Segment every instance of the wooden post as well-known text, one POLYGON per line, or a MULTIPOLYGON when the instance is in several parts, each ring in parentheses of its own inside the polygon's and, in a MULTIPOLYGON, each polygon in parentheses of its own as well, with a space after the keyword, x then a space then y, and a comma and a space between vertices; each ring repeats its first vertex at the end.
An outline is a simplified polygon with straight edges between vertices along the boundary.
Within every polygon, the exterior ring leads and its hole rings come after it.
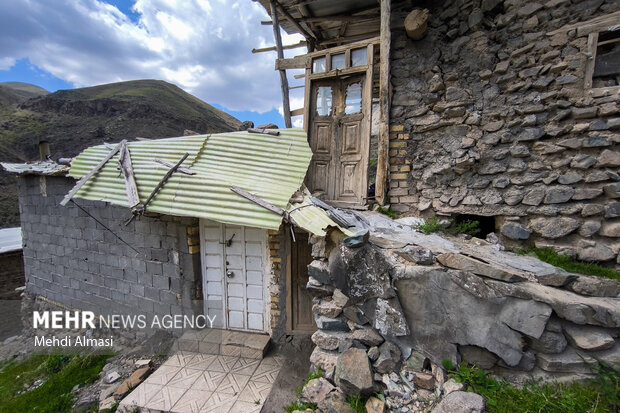
MULTIPOLYGON (((281 80, 281 84, 283 103, 283 109, 285 125, 287 129, 292 127, 290 111, 289 94, 289 90, 288 81, 286 75, 286 70, 279 70, 281 80)), ((270 3, 274 35, 277 51, 277 55, 278 59, 283 59, 284 57, 278 17, 275 2, 272 0, 270 3)))
POLYGON ((384 205, 386 200, 386 188, 388 187, 389 153, 390 93, 390 65, 391 31, 390 25, 391 13, 391 0, 381 0, 380 41, 380 83, 379 87, 380 125, 380 130, 378 146, 377 174, 376 178, 375 193, 376 200, 380 205, 384 205))
POLYGON ((39 146, 40 160, 42 162, 47 160, 49 156, 51 156, 50 146, 48 141, 43 140, 39 142, 39 146))

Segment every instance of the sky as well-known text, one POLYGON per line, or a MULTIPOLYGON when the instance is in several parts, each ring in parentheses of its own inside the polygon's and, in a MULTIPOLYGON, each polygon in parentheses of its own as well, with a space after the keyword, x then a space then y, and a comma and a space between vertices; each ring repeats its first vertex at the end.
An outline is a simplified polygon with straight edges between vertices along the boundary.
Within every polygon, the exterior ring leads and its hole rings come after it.
MULTIPOLYGON (((210 104, 224 110, 242 121, 251 120, 257 125, 270 122, 283 126, 281 93, 279 75, 274 69, 275 52, 251 54, 251 49, 274 45, 272 26, 260 25, 261 20, 271 20, 265 10, 256 2, 247 0, 0 0, 0 82, 17 81, 32 83, 53 92, 60 89, 70 89, 120 81, 140 79, 158 79, 173 83, 210 104)), ((291 92, 291 110, 303 105, 303 88, 291 92)), ((297 43, 302 36, 291 36, 282 31, 283 44, 297 43)), ((285 52, 287 57, 306 52, 301 48, 285 52)), ((291 86, 301 84, 303 80, 294 80, 292 71, 288 71, 291 86)), ((299 117, 293 119, 295 125, 302 126, 299 117)))

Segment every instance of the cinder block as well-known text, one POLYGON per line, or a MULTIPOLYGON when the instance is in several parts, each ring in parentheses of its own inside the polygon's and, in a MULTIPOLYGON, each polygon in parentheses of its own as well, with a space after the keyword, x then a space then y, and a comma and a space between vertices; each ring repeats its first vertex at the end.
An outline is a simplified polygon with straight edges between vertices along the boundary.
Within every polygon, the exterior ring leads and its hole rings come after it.
POLYGON ((154 274, 153 279, 153 287, 162 290, 168 290, 170 287, 170 280, 168 277, 162 276, 155 276, 154 274))
POLYGON ((162 275, 163 273, 162 263, 161 262, 151 261, 146 261, 146 272, 152 275, 162 275))
POLYGON ((135 296, 140 297, 144 297, 145 292, 145 288, 144 285, 137 284, 131 283, 130 286, 130 293, 135 296))

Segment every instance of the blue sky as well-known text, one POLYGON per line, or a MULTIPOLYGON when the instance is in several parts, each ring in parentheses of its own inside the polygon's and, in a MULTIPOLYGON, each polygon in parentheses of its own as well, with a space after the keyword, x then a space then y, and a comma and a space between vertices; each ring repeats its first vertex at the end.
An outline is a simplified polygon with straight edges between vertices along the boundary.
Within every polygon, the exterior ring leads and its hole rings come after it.
MULTIPOLYGON (((188 92, 244 121, 251 120, 256 124, 272 122, 283 126, 279 77, 273 69, 275 53, 251 54, 251 48, 273 45, 273 33, 270 26, 261 26, 259 21, 270 19, 264 9, 251 0, 85 0, 15 0, 0 3, 0 81, 20 81, 34 84, 51 91, 143 78, 159 79, 174 83, 188 92)), ((303 96, 293 94, 291 107, 295 109, 303 103, 303 96)), ((300 38, 283 33, 285 43, 296 43, 300 38)), ((303 53, 303 48, 287 54, 303 53)), ((300 83, 290 76, 291 84, 300 83)), ((296 119, 298 126, 302 119, 296 119)))

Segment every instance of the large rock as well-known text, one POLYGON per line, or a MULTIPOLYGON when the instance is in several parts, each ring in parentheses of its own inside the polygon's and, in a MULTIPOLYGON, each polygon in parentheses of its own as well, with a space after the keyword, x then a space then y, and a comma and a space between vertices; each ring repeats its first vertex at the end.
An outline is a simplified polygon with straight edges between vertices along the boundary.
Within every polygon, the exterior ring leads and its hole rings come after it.
POLYGON ((374 326, 379 332, 385 336, 389 335, 397 337, 404 336, 409 334, 409 328, 405 317, 402 311, 401 306, 397 297, 386 300, 379 298, 376 300, 376 304, 374 316, 374 326))
POLYGON ((564 325, 564 330, 568 339, 573 345, 582 350, 591 351, 596 351, 605 350, 613 347, 615 342, 613 337, 606 330, 599 327, 587 326, 580 326, 568 323, 564 325))
POLYGON ((326 351, 318 347, 316 347, 311 354, 310 358, 310 362, 317 367, 321 368, 323 371, 327 372, 333 369, 336 365, 338 358, 338 353, 331 351, 326 351))
POLYGON ((385 408, 385 402, 381 400, 376 397, 370 397, 367 401, 365 405, 366 413, 383 413, 385 408))
POLYGON ((594 243, 593 245, 589 245, 581 247, 577 251, 577 256, 579 260, 592 262, 601 261, 608 261, 616 258, 615 252, 610 248, 600 243, 594 243))
POLYGON ((549 305, 539 302, 531 300, 510 300, 503 308, 499 315, 499 319, 511 328, 533 338, 539 338, 542 334, 552 311, 549 305))
POLYGON ((524 281, 526 279, 519 274, 510 272, 504 269, 494 267, 488 264, 470 257, 460 254, 449 253, 438 255, 437 260, 443 265, 455 269, 464 271, 468 271, 473 273, 479 275, 509 282, 524 281))
POLYGON ((317 407, 320 412, 333 413, 357 413, 347 402, 345 394, 341 390, 336 389, 327 395, 325 399, 319 403, 317 407))
POLYGON ((591 352, 577 351, 573 348, 569 346, 562 354, 549 354, 539 353, 537 357, 537 363, 540 368, 548 372, 567 373, 578 373, 595 374, 594 369, 599 359, 611 365, 615 365, 620 362, 620 343, 612 348, 607 350, 596 352, 591 352))
POLYGON ((327 396, 331 392, 336 388, 327 380, 321 377, 320 378, 312 379, 304 386, 300 395, 300 400, 304 403, 308 403, 317 404, 323 401, 327 396))
POLYGON ((383 337, 371 328, 367 327, 361 327, 363 328, 358 328, 351 332, 340 332, 317 330, 312 336, 312 341, 319 347, 325 350, 335 350, 346 344, 352 344, 355 340, 367 346, 375 346, 379 345, 384 341, 383 337))
POLYGON ((574 189, 570 187, 556 186, 558 187, 551 187, 547 189, 544 200, 544 203, 548 204, 552 204, 563 203, 569 201, 574 194, 574 189))
POLYGON ((350 348, 338 356, 335 375, 336 384, 347 394, 367 394, 371 392, 373 388, 373 378, 369 360, 365 351, 357 348, 350 348))
POLYGON ((618 297, 620 294, 620 281, 600 277, 583 275, 578 275, 575 280, 568 285, 567 288, 574 292, 582 295, 604 297, 618 297))
POLYGON ((517 223, 510 222, 501 227, 501 234, 506 237, 513 240, 526 240, 530 238, 531 232, 523 227, 517 223))
POLYGON ((445 396, 440 402, 432 411, 432 413, 481 413, 485 411, 485 401, 483 397, 475 393, 460 391, 454 391, 445 396))
POLYGON ((531 349, 537 352, 552 354, 557 354, 561 353, 565 350, 567 345, 567 341, 564 335, 560 332, 544 331, 542 335, 537 339, 533 339, 530 344, 531 349))
POLYGON ((554 239, 561 238, 575 231, 580 226, 580 222, 572 218, 564 217, 559 217, 557 218, 538 218, 531 221, 530 228, 536 233, 545 238, 554 239))
POLYGON ((385 259, 383 255, 376 247, 367 244, 359 248, 355 249, 342 248, 340 258, 334 259, 334 265, 330 264, 330 271, 342 271, 342 275, 346 274, 346 286, 340 290, 347 296, 352 304, 365 301, 372 298, 381 298, 385 299, 393 297, 395 294, 390 282, 390 272, 391 266, 385 259))
POLYGON ((459 346, 459 352, 463 361, 467 362, 469 364, 475 365, 483 369, 490 369, 496 365, 498 360, 497 356, 484 349, 477 346, 459 346))
POLYGON ((389 373, 395 371, 401 360, 401 352, 399 348, 394 344, 386 340, 379 348, 379 356, 373 365, 376 372, 383 374, 389 373))

